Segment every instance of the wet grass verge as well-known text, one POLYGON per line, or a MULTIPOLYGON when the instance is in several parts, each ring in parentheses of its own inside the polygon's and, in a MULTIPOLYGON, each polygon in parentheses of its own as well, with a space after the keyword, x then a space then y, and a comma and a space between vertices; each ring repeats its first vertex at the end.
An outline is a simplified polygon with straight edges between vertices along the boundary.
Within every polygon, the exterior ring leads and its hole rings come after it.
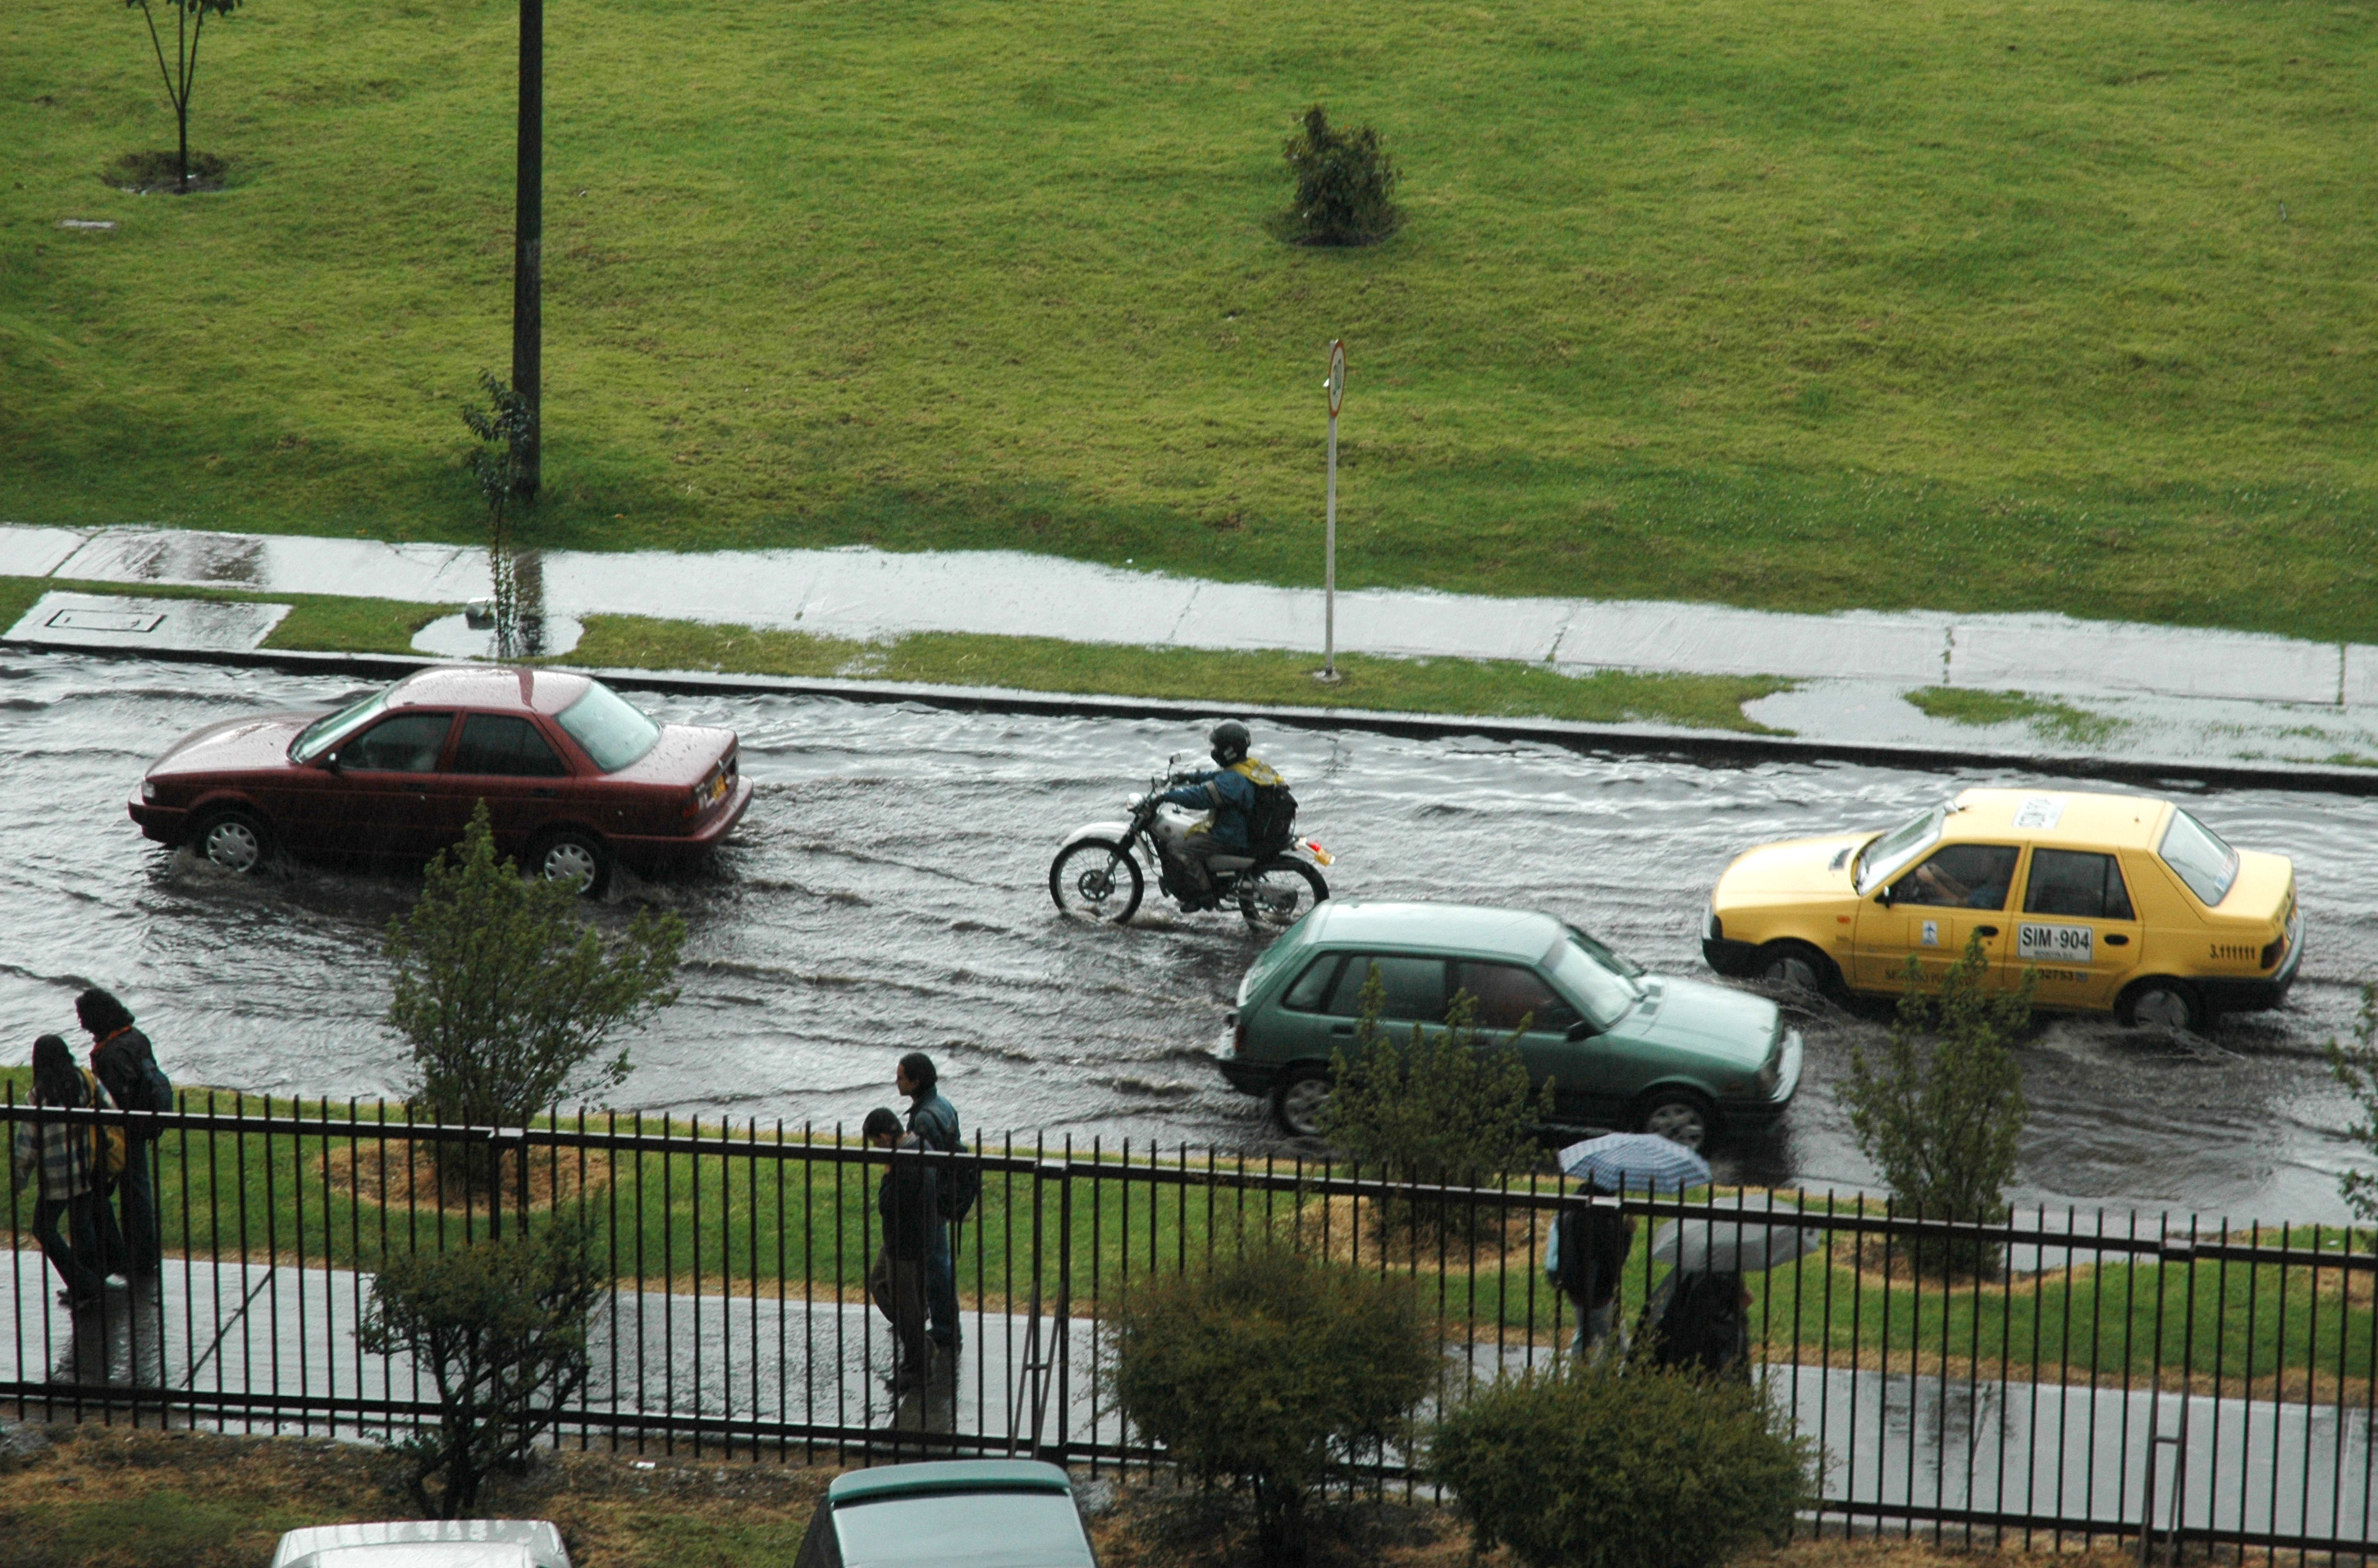
MULTIPOLYGON (((2192 1267, 2054 1244, 1980 1279, 1944 1284, 1911 1269, 1908 1241, 1836 1230, 1824 1250, 1748 1279, 1753 1353, 1770 1360, 2031 1381, 2123 1387, 2183 1367, 2195 1392, 2351 1402, 2369 1397, 2378 1331, 2368 1272, 2347 1275, 2333 1260, 2369 1239, 2324 1227, 2264 1227, 2257 1244, 2291 1249, 2288 1263, 2203 1261, 2192 1267)), ((1409 1278, 1449 1339, 1554 1347, 1573 1326, 1541 1267, 1560 1183, 1545 1176, 1517 1182, 1544 1203, 1421 1231, 1382 1227, 1344 1195, 1323 1197, 1307 1187, 1319 1169, 1289 1157, 1220 1158, 1182 1149, 1046 1146, 1018 1143, 1016 1155, 1069 1154, 1103 1168, 1072 1179, 1070 1199, 1026 1169, 990 1171, 955 1256, 961 1295, 994 1313, 1056 1298, 1058 1232, 1070 1231, 1074 1311, 1090 1318, 1133 1281, 1190 1266, 1248 1238, 1277 1236, 1350 1263, 1409 1278), (1232 1183, 1241 1175, 1293 1179, 1271 1189, 1232 1183), (1211 1183, 1181 1180, 1183 1169, 1221 1174, 1211 1183)), ((679 1139, 669 1149, 530 1146, 528 1187, 505 1198, 503 1223, 538 1225, 554 1199, 584 1203, 622 1291, 857 1304, 876 1242, 875 1167, 836 1159, 843 1130, 701 1123, 698 1131, 681 1119, 589 1117, 564 1120, 567 1131, 679 1139)), ((161 1144, 160 1205, 169 1253, 198 1263, 258 1262, 369 1271, 390 1252, 454 1245, 488 1229, 486 1191, 438 1196, 403 1141, 402 1107, 251 1099, 195 1090, 187 1105, 255 1119, 238 1131, 173 1132, 161 1144)), ((1624 1280, 1624 1320, 1631 1323, 1665 1266, 1647 1268, 1648 1227, 1639 1226, 1624 1280)), ((1876 1212, 1858 1200, 1779 1192, 1778 1203, 1845 1215, 1876 1212)), ((10 1244, 29 1249, 32 1196, 16 1190, 10 1244)), ((5 1074, 22 1098, 22 1069, 5 1074)), ((1756 1215, 1768 1194, 1743 1195, 1756 1215)))
POLYGON ((264 642, 265 648, 334 652, 412 652, 411 639, 422 627, 459 607, 342 596, 219 590, 180 585, 155 585, 42 578, 0 577, 0 631, 12 625, 45 593, 54 592, 131 597, 286 604, 291 610, 264 642))
MULTIPOLYGON (((927 633, 878 643, 709 624, 608 615, 589 616, 579 647, 558 663, 583 666, 1006 688, 1018 690, 1496 717, 1540 717, 1599 724, 1637 722, 1761 734, 1779 734, 1747 718, 1742 704, 1792 687, 1782 678, 1605 671, 1575 676, 1520 662, 1347 656, 1339 663, 1343 680, 1333 686, 1315 681, 1316 656, 1285 652, 1242 652, 1075 643, 1055 639, 927 633)), ((46 592, 289 604, 293 608, 263 645, 274 651, 412 654, 414 632, 459 606, 355 598, 28 578, 0 578, 0 629, 12 624, 46 592)))
POLYGON ((1602 671, 1578 676, 1520 662, 1347 655, 1338 660, 1339 684, 1315 680, 1316 654, 1287 652, 1233 652, 1072 642, 1051 638, 922 633, 875 643, 749 628, 606 615, 587 617, 583 639, 568 662, 587 665, 877 680, 1238 703, 1556 719, 1591 723, 1639 722, 1777 734, 1744 716, 1742 704, 1791 688, 1783 678, 1602 671))
POLYGON ((1984 727, 2024 722, 2040 737, 2100 748, 2123 727, 2121 721, 2056 700, 2031 696, 2022 691, 1993 691, 1965 688, 1935 686, 1907 693, 1906 700, 1928 716, 1970 726, 1984 727))

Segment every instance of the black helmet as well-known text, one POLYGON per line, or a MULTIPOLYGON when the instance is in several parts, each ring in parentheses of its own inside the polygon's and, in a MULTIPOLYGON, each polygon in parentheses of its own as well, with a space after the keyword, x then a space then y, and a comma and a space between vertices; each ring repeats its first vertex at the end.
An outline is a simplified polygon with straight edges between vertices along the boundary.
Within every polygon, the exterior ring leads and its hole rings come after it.
POLYGON ((1250 733, 1245 725, 1236 721, 1223 721, 1213 727, 1209 734, 1210 755, 1219 766, 1227 767, 1245 759, 1252 744, 1250 733))

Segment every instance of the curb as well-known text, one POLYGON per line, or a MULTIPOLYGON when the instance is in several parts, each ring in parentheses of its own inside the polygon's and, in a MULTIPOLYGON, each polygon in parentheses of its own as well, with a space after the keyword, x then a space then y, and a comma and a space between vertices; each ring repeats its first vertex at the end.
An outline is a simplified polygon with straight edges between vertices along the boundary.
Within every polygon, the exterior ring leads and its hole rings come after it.
MULTIPOLYGON (((1828 762, 1926 771, 1995 770, 2163 787, 2246 788, 2378 796, 2378 769, 2202 762, 1994 751, 1650 726, 1604 725, 1550 719, 1503 718, 1312 707, 1232 704, 1228 712, 1308 730, 1370 732, 1420 740, 1465 736, 1553 745, 1573 751, 1681 760, 1712 766, 1828 762)), ((1045 716, 1206 722, 1224 710, 1217 704, 1172 700, 1020 691, 1007 688, 592 667, 558 663, 545 667, 594 676, 615 687, 675 695, 781 695, 1045 716)), ((285 671, 391 680, 458 661, 418 655, 266 651, 67 648, 0 637, 0 650, 285 671)))

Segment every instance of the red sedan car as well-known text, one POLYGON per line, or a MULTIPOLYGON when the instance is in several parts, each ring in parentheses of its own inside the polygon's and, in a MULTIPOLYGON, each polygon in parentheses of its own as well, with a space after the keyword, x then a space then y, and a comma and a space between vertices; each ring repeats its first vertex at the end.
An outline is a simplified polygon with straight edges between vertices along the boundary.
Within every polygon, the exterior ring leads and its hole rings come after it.
POLYGON ((532 871, 591 894, 603 891, 614 862, 657 869, 697 859, 727 835, 748 808, 752 787, 738 776, 738 736, 729 729, 658 724, 592 677, 525 668, 475 666, 428 669, 337 712, 234 719, 186 736, 149 768, 128 809, 148 837, 171 844, 188 844, 213 863, 235 873, 254 870, 276 846, 300 853, 427 857, 460 840, 477 801, 487 803, 498 849, 532 871))

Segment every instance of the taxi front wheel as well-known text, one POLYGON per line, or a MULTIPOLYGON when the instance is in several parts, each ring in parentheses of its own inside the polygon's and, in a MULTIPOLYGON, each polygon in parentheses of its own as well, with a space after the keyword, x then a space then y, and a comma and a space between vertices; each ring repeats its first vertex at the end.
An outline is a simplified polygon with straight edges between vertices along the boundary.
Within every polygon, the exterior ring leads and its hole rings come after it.
POLYGON ((1775 941, 1763 946, 1756 955, 1756 974, 1788 989, 1836 997, 1842 988, 1839 972, 1830 958, 1807 944, 1795 941, 1775 941))
POLYGON ((2180 982, 2156 979, 2142 982, 2124 991, 2118 1008, 2119 1020, 2127 1026, 2159 1029, 2174 1033, 2194 1032, 2205 1022, 2205 1010, 2195 989, 2180 982))

